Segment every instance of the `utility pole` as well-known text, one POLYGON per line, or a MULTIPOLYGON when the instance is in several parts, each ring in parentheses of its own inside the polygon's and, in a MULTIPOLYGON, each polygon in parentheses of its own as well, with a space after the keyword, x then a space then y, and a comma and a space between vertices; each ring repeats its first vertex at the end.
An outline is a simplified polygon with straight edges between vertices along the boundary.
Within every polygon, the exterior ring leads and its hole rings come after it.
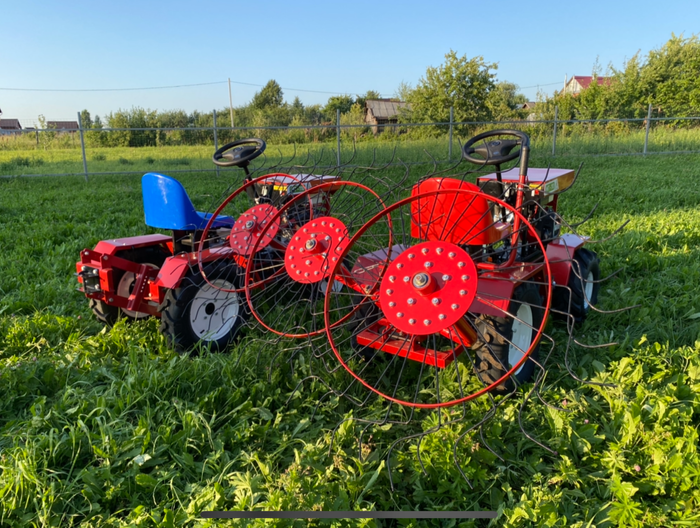
POLYGON ((229 77, 228 79, 229 100, 230 102, 230 116, 231 126, 233 129, 234 125, 233 108, 232 104, 232 100, 231 81, 229 77))

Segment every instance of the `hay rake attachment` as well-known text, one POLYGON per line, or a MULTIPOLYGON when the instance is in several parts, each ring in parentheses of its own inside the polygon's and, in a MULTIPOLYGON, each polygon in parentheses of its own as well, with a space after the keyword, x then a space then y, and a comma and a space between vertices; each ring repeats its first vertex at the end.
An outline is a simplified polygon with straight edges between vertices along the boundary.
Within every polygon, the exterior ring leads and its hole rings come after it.
POLYGON ((151 314, 161 318, 161 329, 173 345, 184 350, 203 347, 224 349, 244 334, 260 349, 274 345, 278 350, 268 365, 271 370, 281 358, 291 363, 302 353, 309 361, 311 372, 292 392, 314 379, 327 388, 313 412, 320 412, 329 397, 340 397, 352 408, 352 419, 363 425, 357 441, 362 456, 363 436, 375 428, 396 424, 409 431, 386 448, 390 479, 392 451, 403 442, 415 441, 420 466, 424 439, 450 425, 460 429, 453 446, 453 459, 467 482, 467 472, 460 466, 461 447, 478 432, 482 445, 502 460, 483 432, 506 403, 519 397, 518 426, 523 435, 549 452, 557 454, 526 429, 522 414, 531 400, 562 410, 541 395, 560 329, 549 325, 549 319, 562 319, 566 337, 563 362, 570 376, 584 383, 571 368, 570 353, 573 344, 587 349, 612 345, 586 345, 574 339, 574 328, 592 311, 607 313, 596 306, 600 284, 616 274, 601 279, 598 255, 587 247, 595 242, 575 232, 595 212, 571 226, 557 212, 559 195, 572 187, 581 171, 529 168, 529 137, 519 131, 504 130, 479 134, 462 145, 463 159, 479 166, 479 170, 459 173, 457 165, 439 171, 437 162, 407 190, 410 169, 399 161, 400 173, 391 178, 387 169, 398 164, 359 166, 351 163, 329 167, 322 164, 323 153, 295 165, 295 155, 266 170, 247 168, 266 148, 261 140, 244 140, 221 147, 213 156, 218 165, 243 167, 247 177, 209 214, 195 211, 182 188, 178 196, 191 210, 189 218, 172 218, 172 212, 154 207, 146 193, 147 177, 156 180, 165 204, 174 202, 166 187, 174 184, 164 175, 144 175, 144 203, 149 226, 173 229, 173 238, 157 235, 103 242, 94 250, 85 250, 78 265, 79 279, 99 318, 111 324, 119 315, 135 318, 151 314), (502 171, 502 165, 518 158, 519 166, 502 171), (531 383, 528 392, 518 397, 519 386, 531 383), (431 427, 415 426, 431 415, 431 427), (263 342, 254 326, 268 335, 263 342), (482 170, 494 165, 493 174, 482 170))

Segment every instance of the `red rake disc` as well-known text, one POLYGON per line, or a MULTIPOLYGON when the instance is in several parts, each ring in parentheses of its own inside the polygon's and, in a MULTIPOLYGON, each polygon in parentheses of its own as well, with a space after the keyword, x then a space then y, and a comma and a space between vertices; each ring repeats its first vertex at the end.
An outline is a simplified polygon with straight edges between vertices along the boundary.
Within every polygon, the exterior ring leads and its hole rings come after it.
POLYGON ((437 241, 429 241, 414 246, 403 252, 388 265, 381 283, 379 298, 382 311, 389 322, 401 332, 418 335, 425 335, 437 333, 450 327, 465 315, 476 294, 477 286, 477 272, 476 267, 468 253, 455 244, 437 241))
POLYGON ((552 282, 547 250, 533 225, 516 208, 475 188, 460 187, 417 193, 379 212, 352 236, 327 280, 344 280, 348 287, 343 292, 326 291, 324 307, 326 332, 331 351, 348 375, 346 386, 336 386, 343 379, 330 367, 328 383, 339 392, 361 399, 363 387, 394 403, 417 408, 438 408, 460 404, 489 392, 531 380, 535 364, 527 358, 536 356, 550 309, 552 282), (492 215, 497 206, 508 214, 512 222, 506 225, 492 215), (390 214, 389 228, 377 229, 390 214))
MULTIPOLYGON (((283 205, 271 220, 286 219, 278 231, 286 235, 284 251, 275 251, 266 265, 275 274, 263 284, 254 278, 255 270, 250 260, 245 273, 246 295, 251 313, 262 326, 269 331, 285 337, 301 338, 319 335, 324 332, 324 295, 328 289, 341 293, 351 288, 343 278, 329 282, 328 277, 333 266, 340 263, 340 255, 345 250, 349 237, 385 207, 381 199, 374 191, 359 183, 337 180, 316 185, 297 195, 283 205)), ((251 251, 256 250, 268 228, 269 223, 263 228, 251 251)))
POLYGON ((238 218, 232 228, 229 240, 230 245, 235 254, 248 257, 252 254, 254 247, 256 252, 260 251, 269 245, 277 234, 279 230, 279 219, 275 216, 278 211, 277 208, 269 204, 262 204, 250 208, 238 218), (255 241, 262 236, 262 240, 256 245, 255 241), (269 221, 272 225, 266 229, 264 228, 269 221), (271 218, 275 218, 274 222, 271 218))
POLYGON ((285 254, 285 265, 287 273, 295 282, 310 284, 319 282, 327 277, 330 273, 329 269, 338 259, 338 255, 342 253, 347 243, 347 229, 342 222, 332 217, 326 216, 310 221, 297 231, 287 247, 285 254))

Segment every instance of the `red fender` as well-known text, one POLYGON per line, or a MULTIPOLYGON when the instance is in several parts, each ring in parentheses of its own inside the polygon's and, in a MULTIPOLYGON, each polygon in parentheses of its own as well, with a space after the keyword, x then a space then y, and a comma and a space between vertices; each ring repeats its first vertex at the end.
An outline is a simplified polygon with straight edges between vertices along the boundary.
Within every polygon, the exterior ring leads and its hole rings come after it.
POLYGON ((571 263, 576 251, 588 241, 590 237, 584 237, 572 234, 565 234, 548 244, 547 249, 547 256, 550 262, 553 283, 559 285, 566 286, 569 280, 571 269, 571 263))

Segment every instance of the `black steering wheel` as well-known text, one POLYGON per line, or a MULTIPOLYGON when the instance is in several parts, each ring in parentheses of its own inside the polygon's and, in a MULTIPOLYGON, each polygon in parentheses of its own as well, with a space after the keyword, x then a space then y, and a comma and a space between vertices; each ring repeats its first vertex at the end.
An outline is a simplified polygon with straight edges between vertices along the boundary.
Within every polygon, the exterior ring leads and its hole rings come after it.
POLYGON ((495 130, 482 133, 470 139, 463 145, 462 150, 463 158, 472 163, 479 165, 500 165, 516 159, 520 154, 520 148, 513 150, 514 148, 524 146, 529 148, 529 137, 525 133, 515 130, 495 130), (475 144, 486 139, 499 136, 514 136, 518 138, 514 140, 503 140, 499 139, 485 142, 481 145, 474 147, 475 144), (481 158, 474 157, 473 154, 481 155, 481 158))
POLYGON ((254 138, 244 139, 231 142, 219 148, 213 155, 212 160, 215 165, 223 167, 239 166, 245 167, 254 159, 261 155, 266 150, 266 143, 262 139, 254 138))

